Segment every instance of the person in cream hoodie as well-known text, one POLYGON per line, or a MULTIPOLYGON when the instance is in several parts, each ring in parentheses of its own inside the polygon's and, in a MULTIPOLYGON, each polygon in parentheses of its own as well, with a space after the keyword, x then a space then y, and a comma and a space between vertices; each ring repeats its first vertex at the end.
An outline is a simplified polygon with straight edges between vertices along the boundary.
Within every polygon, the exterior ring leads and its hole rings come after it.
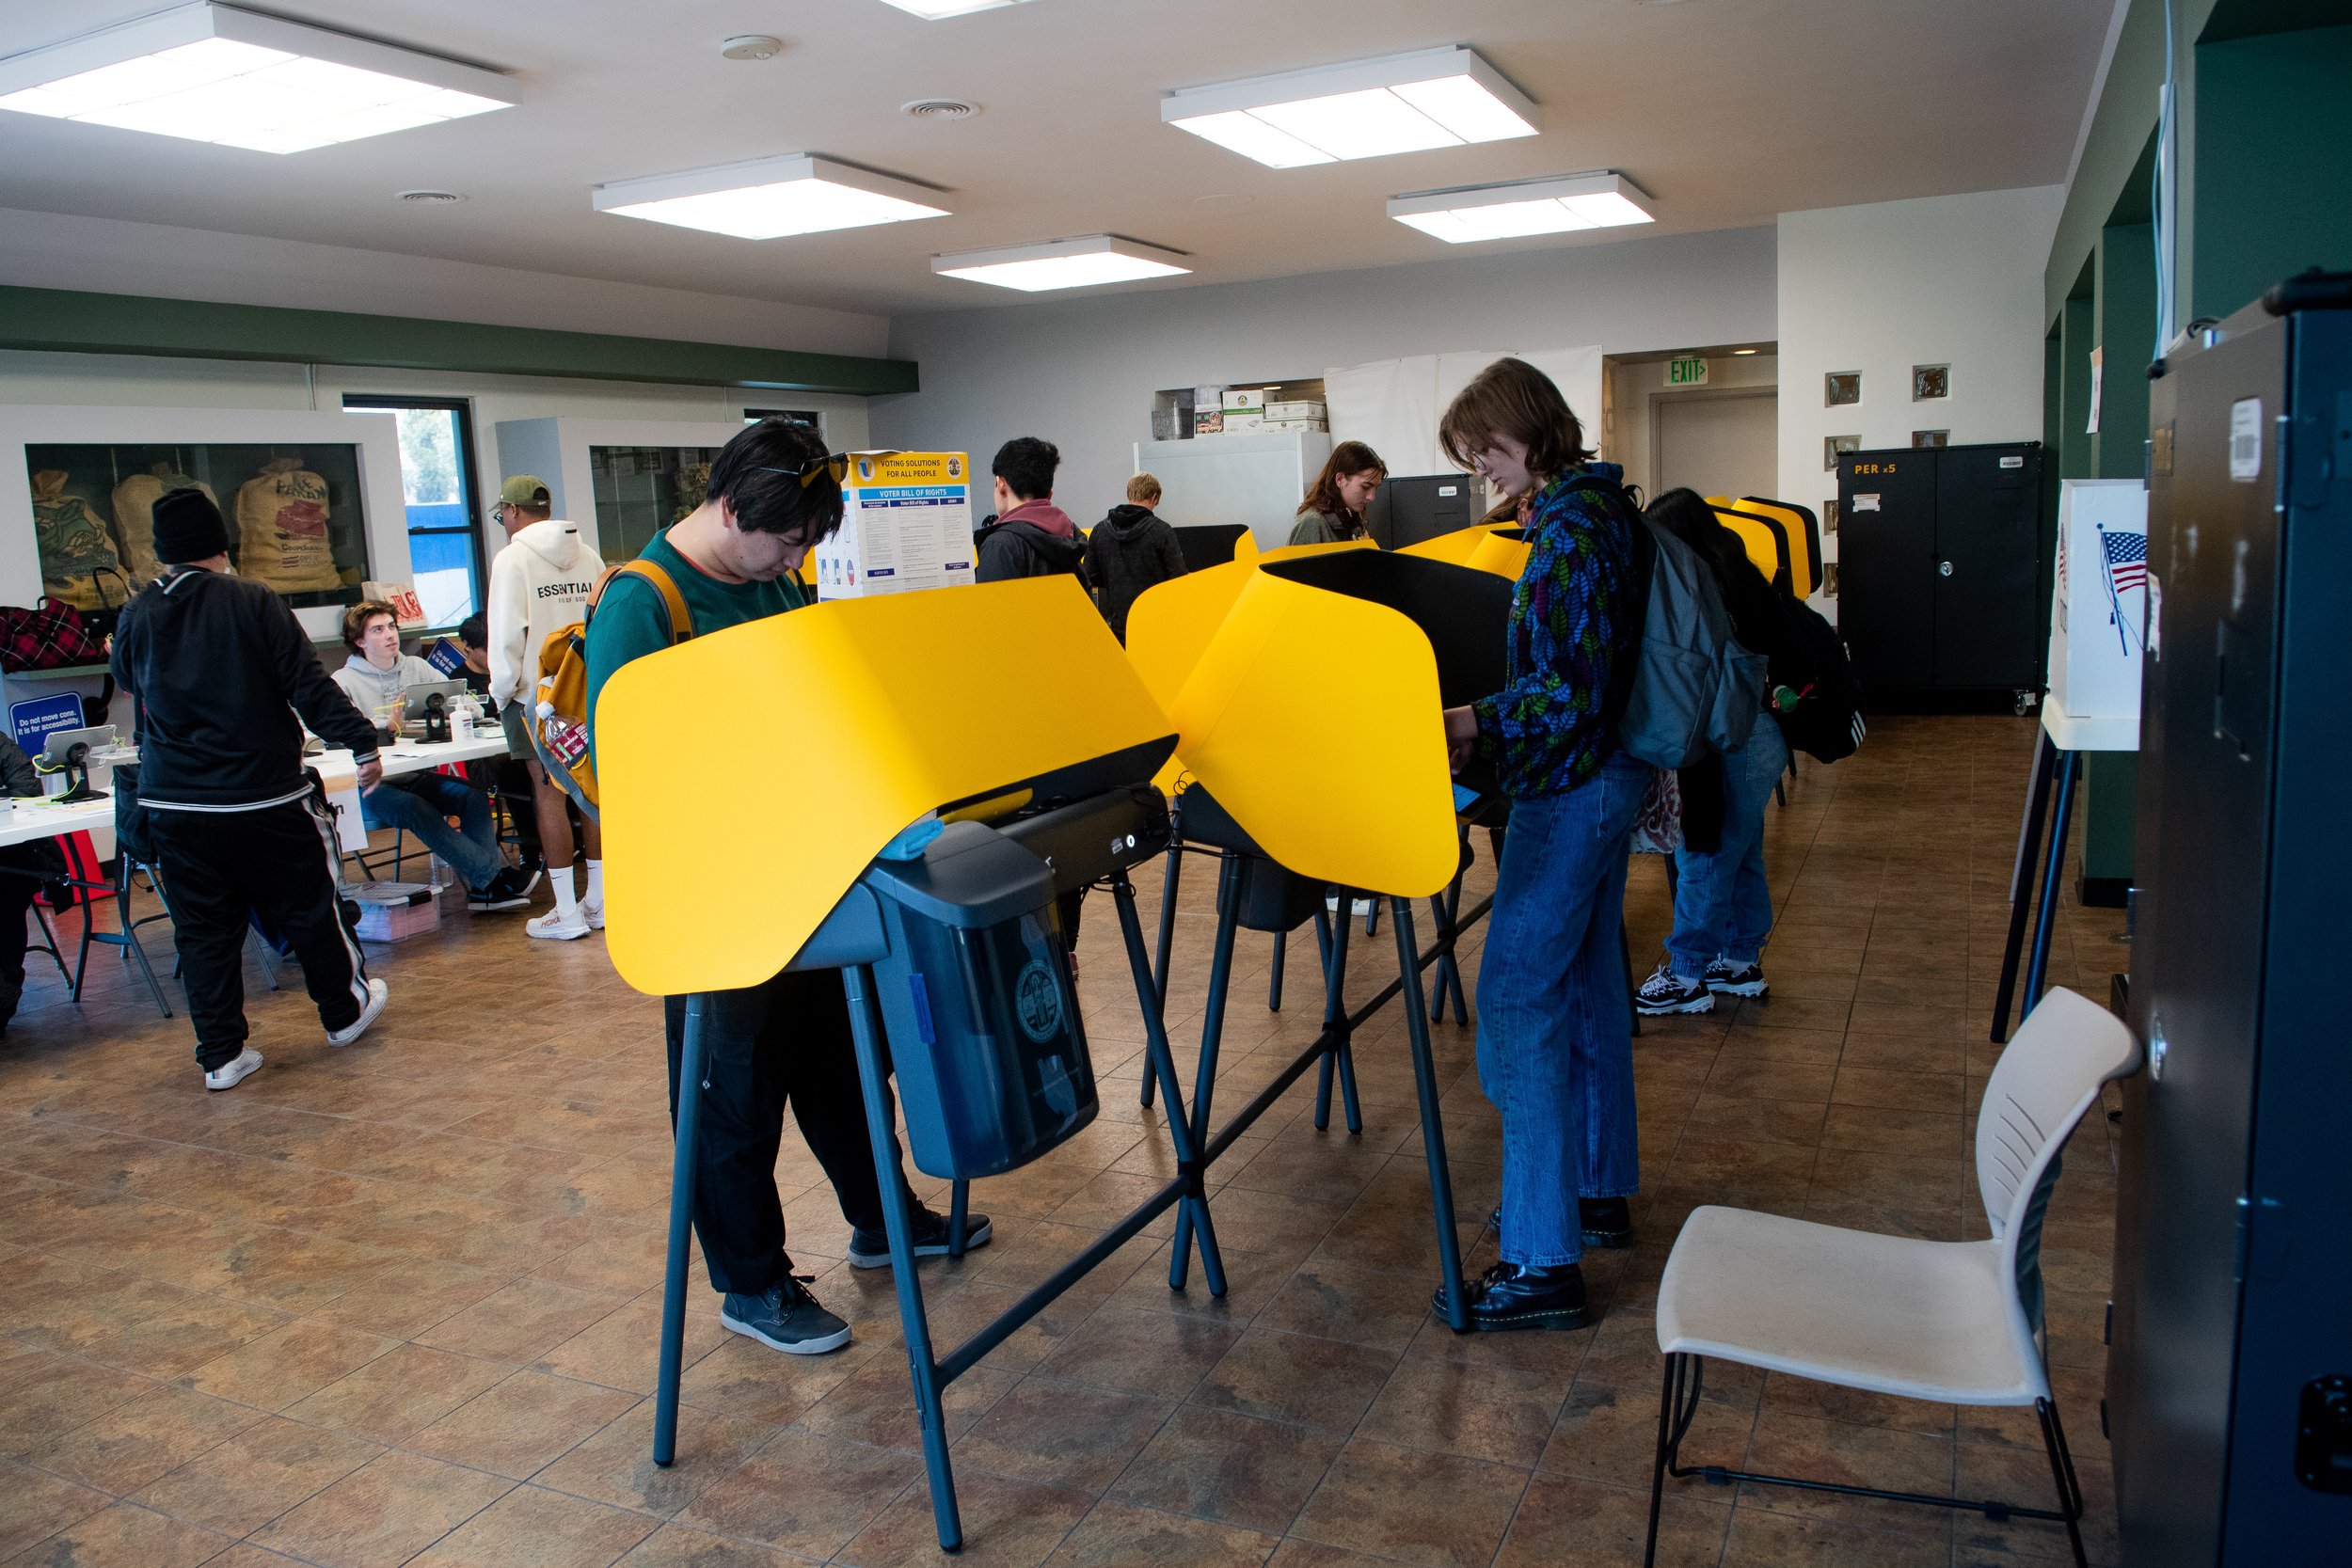
POLYGON ((548 779, 531 741, 530 721, 536 700, 540 651, 548 635, 583 618, 603 563, 572 522, 552 518, 549 490, 536 475, 519 474, 505 479, 493 516, 506 531, 509 541, 493 562, 488 597, 489 693, 499 705, 510 753, 525 763, 532 778, 535 810, 555 910, 525 923, 530 937, 573 941, 603 926, 600 833, 596 822, 582 819, 580 835, 587 861, 587 886, 576 892, 572 870, 574 841, 564 790, 548 779))

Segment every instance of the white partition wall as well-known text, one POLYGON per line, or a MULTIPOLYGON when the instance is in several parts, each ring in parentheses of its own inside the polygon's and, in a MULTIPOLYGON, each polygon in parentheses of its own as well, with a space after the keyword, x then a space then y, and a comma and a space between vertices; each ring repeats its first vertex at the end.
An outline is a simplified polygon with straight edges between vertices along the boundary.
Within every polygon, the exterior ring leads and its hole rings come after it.
POLYGON ((1174 525, 1246 524, 1262 548, 1284 546, 1306 489, 1328 457, 1332 438, 1322 432, 1280 432, 1204 436, 1186 440, 1137 442, 1135 447, 1136 471, 1154 474, 1164 488, 1158 513, 1174 525))

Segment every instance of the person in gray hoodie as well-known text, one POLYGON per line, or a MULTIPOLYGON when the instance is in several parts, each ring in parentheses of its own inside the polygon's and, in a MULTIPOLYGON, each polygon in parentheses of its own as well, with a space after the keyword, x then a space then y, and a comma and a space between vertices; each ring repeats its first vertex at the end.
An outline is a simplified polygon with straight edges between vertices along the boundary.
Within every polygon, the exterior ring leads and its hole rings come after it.
MULTIPOLYGON (((389 780, 361 798, 362 816, 367 827, 404 830, 421 840, 467 881, 470 907, 481 911, 524 907, 538 878, 509 866, 500 847, 486 794, 459 779, 430 770, 389 780), (450 816, 459 817, 459 829, 450 827, 450 816)), ((345 667, 331 675, 354 705, 382 731, 396 736, 405 714, 405 688, 447 679, 425 660, 401 653, 394 610, 388 602, 369 600, 351 607, 342 618, 342 635, 349 656, 345 667)))
POLYGON ((1124 645, 1129 612, 1136 597, 1152 586, 1185 574, 1187 569, 1173 528, 1152 511, 1162 499, 1162 484, 1150 473, 1136 473, 1127 482, 1127 503, 1114 507, 1089 535, 1085 558, 1088 574, 1096 587, 1098 607, 1116 637, 1124 645))

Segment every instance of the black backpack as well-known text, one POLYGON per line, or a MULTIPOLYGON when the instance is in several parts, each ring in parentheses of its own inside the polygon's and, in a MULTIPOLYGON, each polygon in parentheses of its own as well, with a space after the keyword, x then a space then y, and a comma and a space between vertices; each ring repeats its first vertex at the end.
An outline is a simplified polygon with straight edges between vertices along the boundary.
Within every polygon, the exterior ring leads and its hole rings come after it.
POLYGON ((1778 596, 1809 674, 1804 685, 1791 688, 1799 696, 1792 709, 1775 709, 1787 743, 1823 763, 1833 763, 1854 753, 1867 735, 1862 704, 1862 690, 1837 630, 1805 602, 1782 594, 1778 596))

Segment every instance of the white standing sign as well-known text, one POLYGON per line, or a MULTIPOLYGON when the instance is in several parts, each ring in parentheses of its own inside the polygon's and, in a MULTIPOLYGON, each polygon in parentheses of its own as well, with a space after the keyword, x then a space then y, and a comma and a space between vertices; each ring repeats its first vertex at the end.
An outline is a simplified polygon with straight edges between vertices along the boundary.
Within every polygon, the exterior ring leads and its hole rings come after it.
POLYGON ((853 598, 974 582, 976 566, 968 456, 962 452, 853 453, 843 484, 845 510, 841 528, 809 555, 809 568, 819 600, 853 598))
POLYGON ((2056 579, 2049 654, 2050 696, 2066 714, 2078 719, 2128 719, 2136 725, 2139 709, 2142 657, 2148 633, 2147 491, 2138 480, 2066 480, 2061 483, 2056 579))

